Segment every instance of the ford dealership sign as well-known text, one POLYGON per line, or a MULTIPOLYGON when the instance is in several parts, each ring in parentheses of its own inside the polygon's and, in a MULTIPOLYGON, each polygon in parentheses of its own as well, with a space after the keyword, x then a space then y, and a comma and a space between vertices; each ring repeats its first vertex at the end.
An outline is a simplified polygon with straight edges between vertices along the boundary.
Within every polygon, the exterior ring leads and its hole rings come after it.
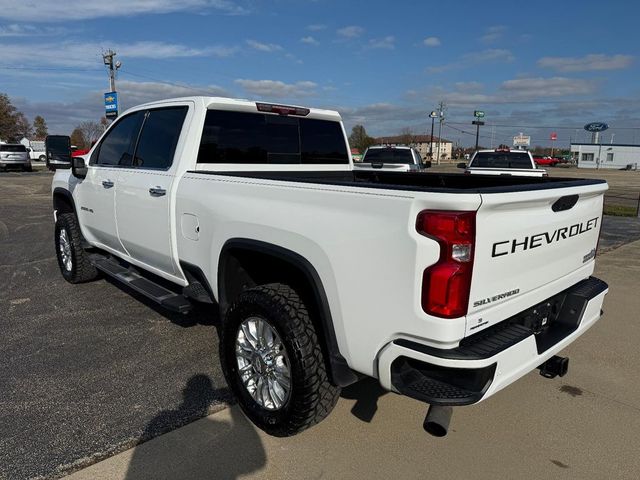
POLYGON ((601 132, 606 130, 609 128, 608 124, 601 122, 591 122, 593 123, 589 123, 584 126, 584 130, 588 131, 589 132, 601 132))

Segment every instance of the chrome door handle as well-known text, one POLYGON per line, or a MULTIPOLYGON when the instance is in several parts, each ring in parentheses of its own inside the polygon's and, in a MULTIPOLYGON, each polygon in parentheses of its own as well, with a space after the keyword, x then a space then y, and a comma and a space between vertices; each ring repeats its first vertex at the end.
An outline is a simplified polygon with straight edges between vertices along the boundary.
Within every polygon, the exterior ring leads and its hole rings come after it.
POLYGON ((105 180, 103 181, 102 182, 102 186, 106 189, 111 188, 114 186, 114 182, 113 182, 109 180, 105 180))
POLYGON ((149 194, 152 196, 157 197, 166 195, 166 190, 158 186, 159 187, 155 187, 149 188, 149 194))

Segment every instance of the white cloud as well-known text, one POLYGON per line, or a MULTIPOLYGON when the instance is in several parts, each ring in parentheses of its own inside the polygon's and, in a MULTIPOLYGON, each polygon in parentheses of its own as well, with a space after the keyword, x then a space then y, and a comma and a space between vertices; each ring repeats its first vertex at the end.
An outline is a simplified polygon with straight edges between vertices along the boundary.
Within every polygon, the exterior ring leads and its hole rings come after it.
POLYGON ((107 1, 66 0, 62 3, 58 0, 3 0, 0 12, 0 18, 11 20, 38 22, 67 21, 108 17, 131 16, 143 14, 161 14, 185 11, 210 12, 214 11, 234 15, 245 14, 249 11, 244 7, 234 2, 227 0, 114 0, 107 1))
POLYGON ((469 60, 478 63, 499 61, 508 62, 512 62, 515 58, 510 50, 504 49, 489 49, 482 51, 468 54, 463 57, 463 60, 469 60))
POLYGON ((482 90, 483 86, 483 84, 479 82, 475 81, 469 81, 465 82, 457 82, 454 84, 457 90, 461 91, 470 92, 475 91, 482 90))
POLYGON ((594 54, 590 54, 583 57, 544 57, 537 61, 537 65, 543 68, 550 68, 560 72, 572 72, 591 71, 606 70, 623 69, 628 67, 632 64, 634 57, 630 55, 624 55, 620 54, 614 55, 594 54))
POLYGON ((348 26, 337 30, 337 34, 345 38, 356 38, 360 36, 364 33, 364 29, 362 27, 353 25, 355 26, 348 26))
POLYGON ((387 36, 379 39, 371 39, 368 44, 368 48, 375 49, 387 49, 391 50, 395 48, 395 36, 387 36))
POLYGON ((485 43, 492 43, 500 39, 506 31, 508 27, 501 25, 492 26, 487 28, 485 34, 481 37, 481 41, 485 43))
POLYGON ((433 37, 428 37, 424 39, 423 43, 425 46, 432 47, 436 47, 441 45, 441 40, 437 37, 435 37, 431 36, 433 37))
MULTIPOLYGON (((75 126, 81 122, 89 120, 98 121, 104 114, 104 107, 103 90, 98 91, 87 89, 84 94, 74 95, 72 101, 56 101, 36 102, 20 97, 12 97, 12 101, 19 110, 24 112, 29 119, 33 119, 37 115, 42 115, 48 123, 50 134, 62 134, 69 135, 75 126)), ((213 95, 228 96, 227 92, 219 86, 213 85, 202 86, 194 85, 167 84, 159 82, 140 82, 124 80, 118 80, 117 84, 122 110, 145 102, 183 96, 204 95, 213 95)))
POLYGON ((275 80, 260 80, 238 79, 234 82, 249 93, 264 98, 296 98, 316 95, 317 84, 310 81, 304 81, 288 84, 284 82, 275 80))
POLYGON ((311 45, 316 45, 316 46, 320 44, 313 36, 307 36, 302 38, 299 40, 303 43, 311 45))
POLYGON ((326 25, 322 24, 311 24, 313 25, 309 25, 305 28, 310 31, 319 31, 324 30, 327 28, 326 25))
POLYGON ((229 96, 228 92, 220 86, 214 85, 201 86, 195 85, 183 85, 175 83, 149 82, 143 82, 120 80, 117 84, 119 94, 122 100, 126 102, 126 107, 128 107, 152 101, 170 98, 199 95, 224 96, 229 96))
POLYGON ((212 46, 195 48, 179 44, 151 41, 145 41, 128 44, 119 44, 114 42, 94 43, 74 43, 70 42, 39 44, 2 44, 2 61, 8 64, 15 63, 22 65, 50 65, 58 67, 95 68, 102 68, 102 52, 107 48, 111 48, 117 52, 117 58, 126 63, 126 58, 148 58, 155 59, 197 57, 227 57, 239 50, 235 47, 221 46, 212 46), (56 51, 56 55, 51 55, 52 51, 56 51))
POLYGON ((256 50, 264 52, 270 53, 283 50, 283 47, 277 44, 269 43, 263 43, 253 40, 246 40, 247 45, 256 50))
POLYGON ((462 56, 458 60, 444 65, 428 67, 427 70, 430 73, 440 73, 448 71, 473 66, 484 63, 507 63, 512 62, 515 58, 511 51, 506 49, 486 49, 481 51, 468 53, 462 56))
POLYGON ((555 97, 565 97, 575 95, 584 95, 594 93, 596 85, 593 81, 562 77, 554 77, 548 78, 536 77, 534 78, 521 78, 509 80, 502 83, 501 90, 507 93, 510 97, 520 99, 542 98, 555 97))

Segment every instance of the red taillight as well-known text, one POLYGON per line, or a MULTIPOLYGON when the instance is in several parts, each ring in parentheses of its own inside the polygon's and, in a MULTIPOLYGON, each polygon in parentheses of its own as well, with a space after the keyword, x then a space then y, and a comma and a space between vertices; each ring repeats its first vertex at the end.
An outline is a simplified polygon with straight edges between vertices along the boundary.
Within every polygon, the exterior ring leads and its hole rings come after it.
POLYGON ((475 234, 475 226, 476 212, 464 212, 425 210, 418 215, 416 228, 419 233, 434 239, 440 244, 440 257, 437 263, 427 268, 423 274, 422 297, 422 308, 428 314, 445 318, 454 318, 466 315, 468 307, 473 265, 475 234))

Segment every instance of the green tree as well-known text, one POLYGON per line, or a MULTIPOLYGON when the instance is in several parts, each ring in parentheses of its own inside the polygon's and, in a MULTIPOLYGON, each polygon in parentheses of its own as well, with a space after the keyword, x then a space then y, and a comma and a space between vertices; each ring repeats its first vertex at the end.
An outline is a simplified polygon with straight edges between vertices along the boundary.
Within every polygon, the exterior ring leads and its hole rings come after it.
POLYGON ((88 143, 81 128, 76 127, 71 134, 70 138, 71 144, 76 146, 80 149, 84 149, 88 148, 88 143))
POLYGON ((364 126, 360 125, 355 125, 352 129, 351 135, 349 137, 349 143, 352 148, 357 148, 362 154, 370 146, 375 143, 375 139, 369 136, 366 132, 364 126))
POLYGON ((17 109, 12 105, 8 96, 4 93, 0 93, 0 139, 7 141, 12 138, 15 133, 15 124, 14 115, 17 109))
POLYGON ((38 115, 34 118, 33 125, 34 134, 36 140, 44 140, 48 133, 48 128, 45 120, 42 116, 38 115))

